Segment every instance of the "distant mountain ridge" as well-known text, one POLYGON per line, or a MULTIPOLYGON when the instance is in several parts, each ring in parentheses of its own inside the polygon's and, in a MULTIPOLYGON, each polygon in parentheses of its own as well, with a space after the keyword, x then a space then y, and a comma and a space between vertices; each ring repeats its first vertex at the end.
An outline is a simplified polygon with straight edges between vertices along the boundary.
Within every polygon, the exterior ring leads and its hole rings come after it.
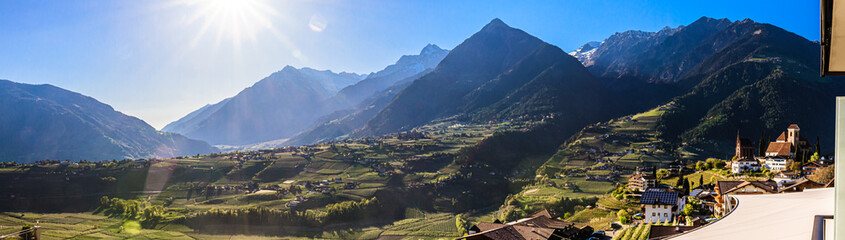
MULTIPOLYGON (((826 97, 841 95, 838 83, 814 77, 817 72, 812 67, 818 59, 814 52, 817 44, 771 25, 754 22, 748 19, 736 21, 703 17, 686 26, 666 27, 657 32, 629 31, 613 34, 601 42, 591 42, 568 54, 496 18, 444 56, 434 68, 400 80, 382 81, 378 79, 391 73, 391 67, 343 90, 329 100, 335 108, 315 120, 314 124, 279 145, 298 145, 316 143, 350 137, 374 136, 412 129, 420 125, 446 120, 482 122, 532 118, 554 115, 565 125, 578 126, 614 117, 646 110, 673 100, 678 107, 663 115, 658 124, 666 138, 684 141, 699 139, 722 139, 725 131, 742 126, 752 132, 775 128, 788 121, 824 126, 830 125, 821 120, 780 113, 787 112, 795 113, 806 112, 797 105, 828 115, 827 103, 820 103, 813 99, 796 99, 800 94, 771 94, 773 86, 786 86, 826 97), (795 103, 799 105, 773 104, 772 99, 795 103), (743 109, 743 114, 727 111, 738 108, 743 109), (750 108, 750 102, 762 111, 750 108)), ((421 53, 438 49, 427 46, 421 53)))
POLYGON ((591 59, 592 55, 597 49, 601 44, 601 42, 596 41, 592 41, 583 45, 579 48, 574 51, 570 52, 569 54, 577 59, 581 62, 589 62, 591 59))
POLYGON ((534 117, 557 113, 573 120, 572 124, 580 124, 598 119, 604 112, 582 110, 603 107, 604 101, 598 98, 604 91, 603 87, 577 60, 560 49, 522 31, 511 27, 498 19, 494 19, 480 30, 453 49, 433 71, 414 81, 394 98, 360 130, 353 136, 370 136, 408 130, 417 126, 441 119, 451 118, 475 121, 505 120, 528 116, 534 117), (584 87, 575 92, 565 85, 584 87))
POLYGON ((113 160, 160 157, 169 157, 211 153, 219 150, 204 142, 190 139, 177 134, 159 132, 140 119, 117 112, 113 108, 90 97, 49 85, 33 85, 0 80, 0 110, 4 113, 0 117, 0 159, 24 162, 43 160, 113 160))
POLYGON ((210 106, 204 107, 166 126, 163 130, 182 134, 189 137, 207 141, 212 144, 233 145, 256 143, 290 137, 311 124, 317 118, 326 113, 325 101, 344 88, 362 80, 365 75, 344 72, 336 73, 327 70, 321 71, 309 68, 298 69, 287 65, 281 70, 261 80, 232 97, 210 106))
POLYGON ((449 52, 430 43, 422 49, 419 55, 404 55, 395 63, 378 72, 365 75, 342 73, 336 74, 330 71, 319 71, 308 68, 297 69, 289 66, 244 90, 237 95, 212 105, 205 106, 166 126, 163 130, 180 133, 221 145, 258 145, 265 146, 271 142, 275 145, 282 139, 289 138, 329 120, 334 115, 354 113, 357 105, 376 94, 389 88, 411 76, 415 76, 431 70, 449 52))
POLYGON ((417 75, 423 72, 427 72, 433 69, 446 55, 450 51, 442 49, 436 45, 432 44, 428 44, 420 51, 419 55, 404 55, 395 63, 386 67, 382 70, 369 75, 363 80, 355 84, 342 89, 331 101, 338 105, 338 109, 348 108, 359 104, 360 102, 376 93, 384 90, 411 76, 417 75))
POLYGON ((687 26, 667 27, 657 32, 628 31, 614 34, 603 41, 588 58, 578 59, 612 91, 621 107, 642 110, 670 101, 676 106, 660 118, 658 126, 664 138, 689 143, 700 143, 706 140, 732 141, 738 128, 747 133, 759 134, 762 130, 775 135, 777 130, 793 123, 799 123, 809 136, 820 136, 824 145, 832 144, 833 110, 833 97, 845 94, 845 85, 833 78, 818 78, 818 44, 772 25, 755 22, 749 19, 733 21, 703 17, 687 26))

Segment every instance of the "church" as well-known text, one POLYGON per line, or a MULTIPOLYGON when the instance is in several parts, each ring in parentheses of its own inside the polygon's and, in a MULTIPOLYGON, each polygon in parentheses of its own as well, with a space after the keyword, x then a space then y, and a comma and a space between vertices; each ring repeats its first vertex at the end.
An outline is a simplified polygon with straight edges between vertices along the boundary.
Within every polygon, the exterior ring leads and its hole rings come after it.
POLYGON ((765 152, 765 156, 761 156, 760 159, 772 172, 777 172, 786 170, 787 165, 790 160, 794 160, 796 157, 804 155, 809 156, 811 151, 811 147, 807 140, 800 135, 800 129, 797 124, 792 124, 777 138, 775 142, 770 142, 765 152))
POLYGON ((754 154, 754 147, 749 139, 745 138, 740 138, 739 132, 738 130, 736 141, 735 157, 731 163, 731 169, 732 173, 738 173, 742 171, 747 170, 757 171, 761 169, 761 164, 759 160, 755 159, 754 154))
POLYGON ((791 124, 774 142, 770 142, 766 149, 764 156, 754 157, 754 147, 750 140, 745 138, 740 138, 738 131, 737 133, 735 155, 734 159, 731 163, 731 169, 733 173, 738 173, 747 170, 757 171, 764 167, 774 172, 785 171, 789 162, 793 160, 798 156, 805 154, 810 155, 811 147, 807 140, 800 135, 800 129, 797 124, 791 124))

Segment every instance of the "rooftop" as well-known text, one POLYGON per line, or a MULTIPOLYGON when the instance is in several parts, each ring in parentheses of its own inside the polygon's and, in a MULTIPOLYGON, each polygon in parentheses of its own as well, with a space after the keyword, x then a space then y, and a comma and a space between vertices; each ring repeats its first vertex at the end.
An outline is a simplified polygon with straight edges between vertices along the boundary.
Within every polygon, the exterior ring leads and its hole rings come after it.
POLYGON ((719 195, 723 195, 744 187, 748 185, 753 185, 757 187, 765 190, 772 193, 777 192, 777 182, 769 180, 770 181, 717 181, 718 193, 719 195))
POLYGON ((677 240, 712 239, 728 240, 733 239, 810 239, 813 227, 813 220, 815 215, 833 215, 834 205, 834 188, 824 188, 822 189, 810 189, 803 192, 776 194, 754 195, 738 195, 734 196, 738 201, 738 205, 732 213, 720 220, 711 224, 673 239, 677 240))
POLYGON ((777 156, 788 156, 791 151, 792 144, 788 142, 773 142, 768 145, 766 152, 769 153, 776 153, 777 156))
POLYGON ((640 202, 642 204, 658 204, 673 205, 677 203, 678 197, 678 192, 650 191, 645 191, 642 195, 640 202))

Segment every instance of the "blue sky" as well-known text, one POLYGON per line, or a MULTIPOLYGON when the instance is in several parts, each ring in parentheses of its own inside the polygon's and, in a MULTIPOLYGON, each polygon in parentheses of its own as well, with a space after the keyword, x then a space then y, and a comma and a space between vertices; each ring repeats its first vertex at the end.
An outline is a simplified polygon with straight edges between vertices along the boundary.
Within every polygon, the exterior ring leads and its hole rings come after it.
POLYGON ((268 1, 254 0, 46 1, 3 1, 0 5, 0 79, 37 84, 48 83, 93 97, 112 106, 119 111, 138 117, 159 128, 206 104, 216 102, 233 95, 286 65, 362 73, 376 71, 396 61, 401 55, 416 54, 429 42, 450 50, 495 17, 570 52, 587 41, 599 41, 614 33, 632 29, 654 31, 664 27, 689 24, 702 16, 735 20, 750 19, 778 26, 812 40, 819 39, 819 1, 800 0, 734 1, 473 1, 268 1))

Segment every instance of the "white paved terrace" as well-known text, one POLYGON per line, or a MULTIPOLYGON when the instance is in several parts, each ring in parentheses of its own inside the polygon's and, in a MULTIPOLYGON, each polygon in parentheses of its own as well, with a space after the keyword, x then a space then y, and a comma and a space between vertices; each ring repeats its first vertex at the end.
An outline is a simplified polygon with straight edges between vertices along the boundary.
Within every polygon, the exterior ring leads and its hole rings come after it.
MULTIPOLYGON (((746 195, 732 195, 738 199, 738 206, 731 214, 712 224, 672 239, 679 240, 714 239, 725 240, 735 239, 739 240, 758 239, 800 239, 805 240, 811 238, 814 215, 834 215, 834 188, 824 188, 822 189, 808 189, 803 192, 776 194, 746 195)), ((828 227, 828 231, 833 229, 828 227)))

